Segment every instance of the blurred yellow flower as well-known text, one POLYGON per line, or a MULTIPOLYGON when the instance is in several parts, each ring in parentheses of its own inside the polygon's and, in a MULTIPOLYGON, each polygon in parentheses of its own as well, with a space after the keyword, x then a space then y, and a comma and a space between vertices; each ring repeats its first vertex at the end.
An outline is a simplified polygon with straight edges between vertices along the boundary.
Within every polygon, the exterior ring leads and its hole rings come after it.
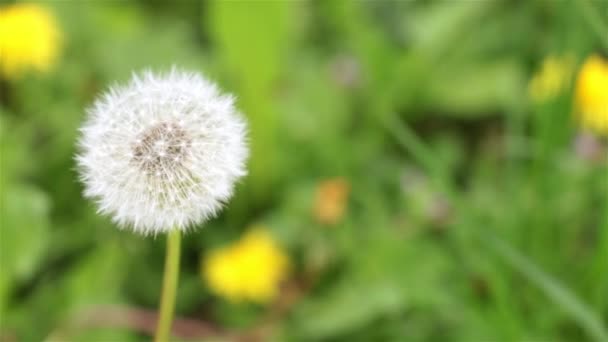
POLYGON ((262 303, 270 301, 277 296, 282 281, 286 279, 289 268, 289 261, 288 257, 273 238, 268 231, 261 227, 256 227, 247 233, 237 243, 212 251, 202 262, 202 276, 212 291, 232 301, 237 302, 247 300, 262 303))
POLYGON ((48 71, 54 63, 61 43, 61 36, 52 13, 44 7, 34 4, 24 4, 6 6, 0 8, 0 75, 9 78, 15 78, 30 68, 39 71, 48 71))
POLYGON ((344 178, 337 178, 324 181, 317 186, 314 210, 314 215, 317 221, 321 223, 330 225, 338 223, 343 217, 345 213, 347 205, 350 189, 350 185, 344 178))
POLYGON ((528 85, 528 92, 533 101, 538 102, 543 102, 556 96, 562 91, 568 87, 570 83, 574 66, 574 60, 572 56, 566 56, 562 57, 554 56, 548 56, 543 62, 540 70, 533 76, 528 85))
POLYGON ((608 135, 608 61, 597 55, 593 55, 588 57, 579 71, 576 83, 575 98, 577 111, 582 125, 586 128, 604 135, 608 135))

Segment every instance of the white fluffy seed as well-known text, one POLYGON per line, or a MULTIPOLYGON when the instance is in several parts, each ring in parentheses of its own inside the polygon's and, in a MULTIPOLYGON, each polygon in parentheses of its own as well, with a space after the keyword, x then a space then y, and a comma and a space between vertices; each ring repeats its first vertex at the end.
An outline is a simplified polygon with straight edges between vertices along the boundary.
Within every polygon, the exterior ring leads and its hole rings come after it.
POLYGON ((236 181, 246 174, 245 163, 248 153, 246 142, 246 124, 235 108, 233 97, 221 94, 214 84, 195 73, 173 70, 166 74, 145 73, 134 76, 128 85, 112 88, 90 108, 79 139, 79 152, 76 158, 81 178, 85 186, 84 195, 96 201, 102 213, 109 214, 120 227, 128 227, 142 234, 155 234, 177 229, 184 231, 214 216, 231 195, 236 181))

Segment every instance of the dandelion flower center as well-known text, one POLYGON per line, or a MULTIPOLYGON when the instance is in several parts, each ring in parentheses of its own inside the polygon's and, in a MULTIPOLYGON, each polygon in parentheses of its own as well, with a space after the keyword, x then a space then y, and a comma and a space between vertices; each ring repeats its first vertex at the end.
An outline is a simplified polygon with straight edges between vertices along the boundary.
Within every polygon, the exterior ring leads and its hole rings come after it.
POLYGON ((191 144, 191 140, 185 130, 177 124, 173 122, 161 122, 146 129, 137 137, 135 142, 132 147, 133 154, 132 161, 146 174, 150 176, 161 176, 166 175, 166 171, 182 167, 187 156, 187 152, 191 144))

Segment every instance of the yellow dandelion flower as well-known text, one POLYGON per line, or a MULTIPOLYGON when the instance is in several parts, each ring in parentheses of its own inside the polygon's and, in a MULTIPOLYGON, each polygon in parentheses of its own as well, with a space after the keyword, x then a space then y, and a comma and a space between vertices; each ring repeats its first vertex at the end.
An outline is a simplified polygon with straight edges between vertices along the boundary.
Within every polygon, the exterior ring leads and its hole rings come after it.
POLYGON ((562 57, 554 56, 548 56, 543 62, 541 68, 531 79, 528 86, 528 92, 533 101, 538 102, 543 102, 555 97, 569 86, 573 72, 574 62, 572 56, 566 56, 562 57))
POLYGON ((314 211, 314 215, 317 221, 323 224, 333 225, 339 222, 343 217, 346 211, 347 204, 350 190, 350 185, 344 178, 336 178, 321 182, 318 186, 316 193, 314 211))
POLYGON ((597 55, 592 55, 585 61, 578 74, 576 83, 575 96, 576 109, 583 127, 601 134, 608 135, 608 61, 597 55))
POLYGON ((0 76, 8 78, 16 78, 28 69, 32 69, 43 72, 48 71, 55 62, 61 42, 60 33, 54 18, 50 11, 44 7, 34 4, 16 4, 0 8, 0 76))
POLYGON ((203 260, 201 271, 204 279, 213 292, 234 302, 245 301, 251 301, 261 303, 267 302, 275 298, 278 293, 281 282, 285 280, 289 269, 289 261, 288 257, 272 237, 269 232, 262 227, 256 227, 243 236, 240 240, 233 244, 213 251, 203 260))

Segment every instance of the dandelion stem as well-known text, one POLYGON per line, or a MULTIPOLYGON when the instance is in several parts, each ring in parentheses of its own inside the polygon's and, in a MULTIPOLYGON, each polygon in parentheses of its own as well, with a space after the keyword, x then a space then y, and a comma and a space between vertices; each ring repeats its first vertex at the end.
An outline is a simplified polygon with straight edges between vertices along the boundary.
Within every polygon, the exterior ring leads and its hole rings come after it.
POLYGON ((158 322, 154 342, 168 342, 174 315, 176 292, 178 283, 180 251, 180 240, 181 238, 179 229, 173 229, 168 233, 166 250, 165 265, 158 322))

